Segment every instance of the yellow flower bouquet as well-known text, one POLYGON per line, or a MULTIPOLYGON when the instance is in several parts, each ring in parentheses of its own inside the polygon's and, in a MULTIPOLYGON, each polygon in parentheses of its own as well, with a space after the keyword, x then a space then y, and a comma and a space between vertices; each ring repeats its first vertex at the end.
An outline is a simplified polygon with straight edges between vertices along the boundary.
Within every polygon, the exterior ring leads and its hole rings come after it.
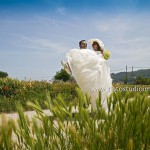
POLYGON ((104 58, 104 59, 108 60, 109 59, 111 54, 109 50, 105 50, 103 54, 104 58))

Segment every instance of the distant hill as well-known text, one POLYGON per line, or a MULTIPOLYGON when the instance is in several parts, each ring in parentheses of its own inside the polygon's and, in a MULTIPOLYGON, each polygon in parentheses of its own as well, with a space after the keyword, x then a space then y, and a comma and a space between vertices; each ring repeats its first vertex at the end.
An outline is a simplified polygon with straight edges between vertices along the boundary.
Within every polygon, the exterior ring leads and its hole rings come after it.
MULTIPOLYGON (((133 71, 133 73, 131 72, 127 72, 128 80, 128 83, 130 83, 134 82, 137 77, 142 76, 145 78, 150 78, 150 69, 140 69, 142 70, 133 71)), ((126 72, 120 72, 118 73, 112 73, 111 76, 113 80, 113 82, 124 82, 125 81, 126 73, 126 72)))

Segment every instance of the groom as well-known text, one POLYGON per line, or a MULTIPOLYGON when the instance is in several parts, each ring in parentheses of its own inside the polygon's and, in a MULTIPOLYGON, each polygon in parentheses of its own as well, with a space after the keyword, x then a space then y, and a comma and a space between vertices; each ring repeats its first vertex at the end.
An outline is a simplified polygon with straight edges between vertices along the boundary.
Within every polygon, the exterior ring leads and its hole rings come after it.
POLYGON ((81 49, 87 49, 87 44, 86 40, 81 40, 79 43, 80 50, 81 49))
MULTIPOLYGON (((61 64, 65 67, 64 68, 68 74, 71 74, 71 70, 69 65, 68 62, 65 62, 61 60, 61 64)), ((79 45, 80 49, 87 49, 87 44, 86 40, 81 40, 80 42, 79 40, 79 45)))

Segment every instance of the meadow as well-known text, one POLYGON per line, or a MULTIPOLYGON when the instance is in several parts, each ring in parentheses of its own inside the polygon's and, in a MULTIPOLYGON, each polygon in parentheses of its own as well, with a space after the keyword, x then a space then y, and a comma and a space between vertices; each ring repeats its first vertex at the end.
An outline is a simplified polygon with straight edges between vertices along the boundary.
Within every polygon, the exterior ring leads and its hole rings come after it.
MULTIPOLYGON (((136 92, 126 91, 116 91, 107 99, 108 111, 107 113, 101 104, 101 97, 100 92, 97 100, 97 110, 95 113, 91 108, 90 113, 87 110, 90 104, 90 98, 88 95, 84 95, 75 83, 58 83, 52 84, 44 82, 30 82, 32 81, 24 82, 16 81, 11 84, 11 79, 6 79, 5 84, 3 79, 3 90, 9 89, 8 93, 2 93, 0 99, 1 103, 4 103, 4 98, 15 100, 14 105, 12 101, 14 107, 13 111, 17 111, 19 117, 16 123, 13 119, 7 120, 5 114, 1 114, 2 122, 0 125, 0 149, 11 149, 52 150, 58 149, 63 150, 114 150, 150 150, 150 128, 149 124, 150 116, 150 95, 149 91, 136 92), (34 110, 37 114, 30 119, 23 112, 27 110, 34 110), (75 106, 78 108, 78 113, 72 114, 72 107, 75 106), (49 110, 53 115, 51 116, 44 113, 43 109, 49 110), (11 91, 17 91, 15 97, 11 91), (28 90, 24 90, 28 87, 28 90)), ((7 110, 11 105, 8 107, 4 107, 2 112, 8 112, 12 109, 7 110)), ((127 86, 125 85, 114 85, 114 87, 121 88, 127 86)), ((136 85, 127 85, 129 87, 133 87, 136 85)))
POLYGON ((46 98, 46 90, 48 90, 50 95, 52 99, 55 98, 60 92, 63 96, 64 100, 68 102, 69 101, 73 100, 76 96, 77 94, 75 90, 75 87, 77 87, 77 84, 75 83, 65 82, 63 83, 59 82, 51 84, 51 83, 44 81, 28 81, 20 80, 9 78, 0 78, 0 112, 7 112, 5 113, 13 112, 17 111, 15 106, 16 102, 20 102, 23 106, 25 110, 32 110, 26 105, 27 101, 35 102, 33 101, 37 100, 39 102, 40 106, 44 109, 44 103, 43 103, 46 98))

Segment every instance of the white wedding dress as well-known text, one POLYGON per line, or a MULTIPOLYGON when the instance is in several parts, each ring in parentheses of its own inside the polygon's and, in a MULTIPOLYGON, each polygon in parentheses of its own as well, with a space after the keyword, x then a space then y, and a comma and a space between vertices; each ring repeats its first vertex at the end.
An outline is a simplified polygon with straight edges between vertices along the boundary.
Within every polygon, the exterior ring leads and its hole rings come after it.
POLYGON ((66 55, 67 61, 70 67, 72 74, 83 93, 88 93, 89 96, 91 96, 91 105, 95 111, 97 109, 96 104, 96 98, 98 98, 98 91, 101 90, 101 100, 103 108, 107 111, 108 111, 107 104, 107 98, 112 92, 112 79, 110 75, 110 69, 107 63, 107 60, 104 59, 102 54, 100 52, 88 49, 71 49, 66 55))

